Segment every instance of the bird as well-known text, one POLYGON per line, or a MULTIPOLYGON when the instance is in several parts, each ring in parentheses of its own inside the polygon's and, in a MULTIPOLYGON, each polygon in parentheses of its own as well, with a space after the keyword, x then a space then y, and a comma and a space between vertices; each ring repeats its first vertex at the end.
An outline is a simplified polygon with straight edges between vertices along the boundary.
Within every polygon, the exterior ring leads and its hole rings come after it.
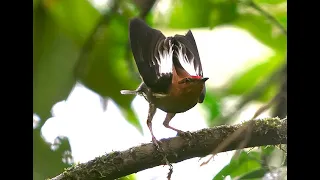
POLYGON ((140 18, 131 18, 129 24, 129 38, 131 50, 142 81, 136 90, 120 90, 121 94, 127 95, 130 94, 143 96, 149 104, 148 116, 146 122, 152 137, 152 143, 159 148, 158 140, 154 136, 152 125, 152 120, 158 108, 167 113, 163 123, 164 126, 177 132, 178 135, 183 135, 187 133, 174 127, 169 124, 173 117, 178 113, 182 113, 189 110, 199 103, 203 103, 205 98, 206 90, 205 82, 210 78, 203 76, 203 72, 199 54, 194 37, 190 29, 185 35, 176 35, 167 37, 159 30, 152 28, 140 18))

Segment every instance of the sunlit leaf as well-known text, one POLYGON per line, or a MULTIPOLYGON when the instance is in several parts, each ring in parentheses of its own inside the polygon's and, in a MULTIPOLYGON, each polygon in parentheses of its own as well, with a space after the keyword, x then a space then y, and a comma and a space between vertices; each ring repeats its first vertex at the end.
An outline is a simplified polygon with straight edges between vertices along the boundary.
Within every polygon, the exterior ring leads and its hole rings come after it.
POLYGON ((286 29, 287 27, 287 12, 285 11, 281 12, 279 12, 274 14, 275 17, 280 24, 286 29))
POLYGON ((136 178, 135 174, 133 174, 123 177, 116 179, 119 180, 136 180, 136 178))
POLYGON ((285 0, 254 0, 254 2, 258 3, 262 3, 275 4, 279 4, 287 1, 285 0))
POLYGON ((142 129, 135 115, 131 109, 131 103, 134 97, 130 95, 121 95, 119 90, 128 89, 135 89, 138 85, 139 82, 134 78, 128 69, 127 58, 127 51, 130 51, 127 46, 128 38, 128 19, 124 17, 115 14, 110 17, 110 22, 99 29, 99 32, 95 39, 89 52, 85 52, 85 56, 81 57, 79 65, 77 68, 77 78, 87 87, 104 97, 109 97, 117 103, 121 108, 128 121, 138 128, 142 133, 142 129))

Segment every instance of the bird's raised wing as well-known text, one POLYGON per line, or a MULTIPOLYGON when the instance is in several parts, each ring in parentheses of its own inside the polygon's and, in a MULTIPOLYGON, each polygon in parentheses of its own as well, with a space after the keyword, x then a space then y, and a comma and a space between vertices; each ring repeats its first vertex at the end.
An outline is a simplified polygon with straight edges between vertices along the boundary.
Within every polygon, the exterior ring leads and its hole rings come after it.
MULTIPOLYGON (((199 76, 203 77, 203 72, 199 54, 195 40, 191 31, 189 30, 185 36, 181 35, 175 35, 174 37, 176 46, 175 47, 175 53, 177 53, 177 56, 180 64, 190 75, 195 76, 199 76)), ((204 84, 204 87, 200 95, 198 102, 201 103, 203 102, 205 97, 206 91, 206 87, 204 84)))
POLYGON ((138 69, 141 76, 144 82, 148 87, 152 88, 154 92, 166 93, 171 83, 172 77, 172 57, 173 51, 172 46, 172 38, 167 38, 158 30, 152 28, 148 26, 145 22, 138 18, 135 18, 130 21, 129 33, 131 49, 138 69))
POLYGON ((197 76, 203 76, 202 65, 200 59, 200 58, 195 40, 191 31, 189 30, 185 36, 181 35, 175 35, 174 38, 177 41, 176 46, 176 51, 179 61, 181 65, 190 75, 197 76))

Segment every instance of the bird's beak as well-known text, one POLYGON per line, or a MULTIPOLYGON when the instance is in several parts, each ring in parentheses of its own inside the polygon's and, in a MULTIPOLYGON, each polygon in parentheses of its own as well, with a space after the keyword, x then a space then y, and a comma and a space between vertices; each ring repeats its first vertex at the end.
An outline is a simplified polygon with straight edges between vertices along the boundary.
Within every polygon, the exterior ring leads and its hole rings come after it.
POLYGON ((204 82, 208 80, 210 78, 204 77, 206 78, 202 78, 201 81, 204 82))

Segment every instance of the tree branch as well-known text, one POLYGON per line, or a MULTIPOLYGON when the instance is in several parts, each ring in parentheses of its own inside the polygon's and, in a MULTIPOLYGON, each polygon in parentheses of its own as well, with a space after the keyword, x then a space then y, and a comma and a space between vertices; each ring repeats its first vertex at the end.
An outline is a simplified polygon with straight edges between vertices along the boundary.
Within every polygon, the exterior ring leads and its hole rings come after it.
MULTIPOLYGON (((152 143, 148 143, 133 147, 125 151, 115 151, 96 158, 86 163, 79 164, 71 167, 61 174, 51 180, 63 180, 84 179, 88 180, 93 179, 105 179, 107 180, 114 179, 138 172, 142 170, 165 164, 163 161, 163 156, 157 151, 152 143)), ((213 151, 221 142, 238 129, 245 125, 250 121, 233 126, 225 125, 204 129, 191 133, 191 137, 175 137, 161 140, 163 149, 167 155, 167 159, 172 163, 176 163, 188 159, 196 157, 202 157, 207 155, 213 151)), ((280 120, 279 118, 266 118, 266 119, 254 121, 252 136, 246 147, 252 147, 269 145, 286 144, 287 142, 287 119, 280 120)), ((234 142, 229 144, 222 152, 233 150, 237 149, 238 143, 243 137, 240 135, 234 142)))

